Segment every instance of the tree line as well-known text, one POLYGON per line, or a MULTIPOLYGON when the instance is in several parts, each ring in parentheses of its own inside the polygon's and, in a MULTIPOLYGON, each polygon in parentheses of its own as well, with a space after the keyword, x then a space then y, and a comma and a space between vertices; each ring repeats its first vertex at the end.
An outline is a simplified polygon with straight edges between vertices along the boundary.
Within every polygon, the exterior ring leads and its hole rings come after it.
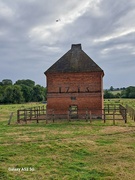
POLYGON ((106 99, 111 98, 135 98, 135 86, 130 86, 126 88, 119 89, 115 89, 111 86, 109 90, 104 90, 104 98, 108 98, 106 99), (121 90, 117 92, 116 90, 121 90), (118 93, 115 93, 116 92, 118 93))
POLYGON ((18 103, 33 102, 37 102, 44 101, 46 100, 46 96, 47 92, 46 88, 40 85, 35 85, 35 82, 29 79, 23 80, 18 80, 13 84, 12 80, 8 79, 5 79, 0 82, 0 103, 3 104, 8 104, 13 103, 13 104, 18 103))

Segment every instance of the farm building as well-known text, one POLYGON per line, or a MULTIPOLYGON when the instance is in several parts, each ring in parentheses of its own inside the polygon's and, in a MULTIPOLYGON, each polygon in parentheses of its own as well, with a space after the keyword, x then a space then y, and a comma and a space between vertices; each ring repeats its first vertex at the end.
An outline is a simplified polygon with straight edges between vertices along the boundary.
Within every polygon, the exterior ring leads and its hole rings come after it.
POLYGON ((52 112, 58 118, 68 118, 70 113, 71 118, 84 118, 87 112, 91 112, 92 116, 102 118, 103 100, 103 81, 104 71, 85 53, 82 49, 81 44, 72 44, 71 49, 65 54, 48 69, 45 73, 47 81, 47 109, 48 117, 52 115, 52 112))

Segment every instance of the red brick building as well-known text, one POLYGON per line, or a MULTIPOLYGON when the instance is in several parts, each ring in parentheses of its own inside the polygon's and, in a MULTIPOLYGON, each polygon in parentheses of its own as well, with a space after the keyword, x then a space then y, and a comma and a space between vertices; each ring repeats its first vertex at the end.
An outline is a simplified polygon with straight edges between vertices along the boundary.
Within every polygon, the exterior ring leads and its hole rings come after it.
POLYGON ((54 113, 57 118, 67 118, 70 111, 71 113, 71 118, 73 117, 80 118, 84 118, 87 113, 91 111, 93 117, 102 117, 103 99, 103 79, 104 73, 102 69, 83 51, 80 44, 73 44, 70 50, 65 54, 46 71, 45 73, 47 80, 47 109, 48 115, 54 113))

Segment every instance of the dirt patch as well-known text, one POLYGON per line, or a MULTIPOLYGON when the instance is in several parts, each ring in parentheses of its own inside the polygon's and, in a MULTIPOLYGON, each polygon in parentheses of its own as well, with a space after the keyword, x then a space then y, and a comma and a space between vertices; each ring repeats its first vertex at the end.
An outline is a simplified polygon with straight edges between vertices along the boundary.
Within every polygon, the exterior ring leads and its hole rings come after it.
POLYGON ((135 127, 126 127, 112 126, 108 126, 110 127, 106 127, 100 131, 101 133, 108 134, 113 134, 122 133, 135 132, 135 127))

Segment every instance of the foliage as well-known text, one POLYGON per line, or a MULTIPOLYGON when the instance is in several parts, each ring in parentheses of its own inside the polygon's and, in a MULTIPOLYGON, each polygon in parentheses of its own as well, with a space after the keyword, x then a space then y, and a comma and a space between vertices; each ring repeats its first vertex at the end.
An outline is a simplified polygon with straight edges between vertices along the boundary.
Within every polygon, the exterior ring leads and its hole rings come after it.
POLYGON ((3 80, 1 84, 0 85, 0 103, 4 104, 15 103, 31 102, 37 102, 41 101, 46 100, 46 88, 43 87, 39 85, 35 85, 35 82, 31 80, 27 79, 28 80, 19 80, 15 82, 16 83, 12 85, 11 80, 3 80))
POLYGON ((17 85, 24 85, 28 86, 32 88, 35 86, 35 82, 29 79, 25 80, 24 79, 22 80, 18 80, 14 83, 17 85))
POLYGON ((13 85, 11 86, 7 86, 3 94, 3 103, 19 103, 23 102, 23 95, 21 91, 21 87, 17 85, 13 85))
POLYGON ((114 98, 114 96, 110 91, 106 90, 104 92, 104 98, 108 99, 109 98, 114 98))
POLYGON ((129 86, 129 87, 122 91, 121 96, 121 97, 126 98, 135 98, 135 87, 133 86, 129 86))
POLYGON ((114 89, 112 85, 110 88, 110 91, 113 91, 114 89))
POLYGON ((135 98, 135 86, 130 86, 126 88, 119 88, 123 90, 120 90, 122 91, 118 90, 118 87, 115 91, 114 88, 112 86, 109 88, 114 90, 110 91, 112 90, 105 90, 104 93, 104 98, 107 98, 105 99, 110 98, 135 98))
POLYGON ((23 94, 24 100, 26 102, 30 102, 32 99, 32 94, 33 88, 29 86, 23 84, 19 85, 21 86, 21 90, 23 94))
POLYGON ((13 84, 12 81, 13 80, 7 79, 3 79, 1 85, 12 85, 13 84))
POLYGON ((44 100, 43 91, 43 87, 42 89, 40 85, 37 85, 33 87, 32 96, 32 101, 35 102, 43 101, 44 100))

